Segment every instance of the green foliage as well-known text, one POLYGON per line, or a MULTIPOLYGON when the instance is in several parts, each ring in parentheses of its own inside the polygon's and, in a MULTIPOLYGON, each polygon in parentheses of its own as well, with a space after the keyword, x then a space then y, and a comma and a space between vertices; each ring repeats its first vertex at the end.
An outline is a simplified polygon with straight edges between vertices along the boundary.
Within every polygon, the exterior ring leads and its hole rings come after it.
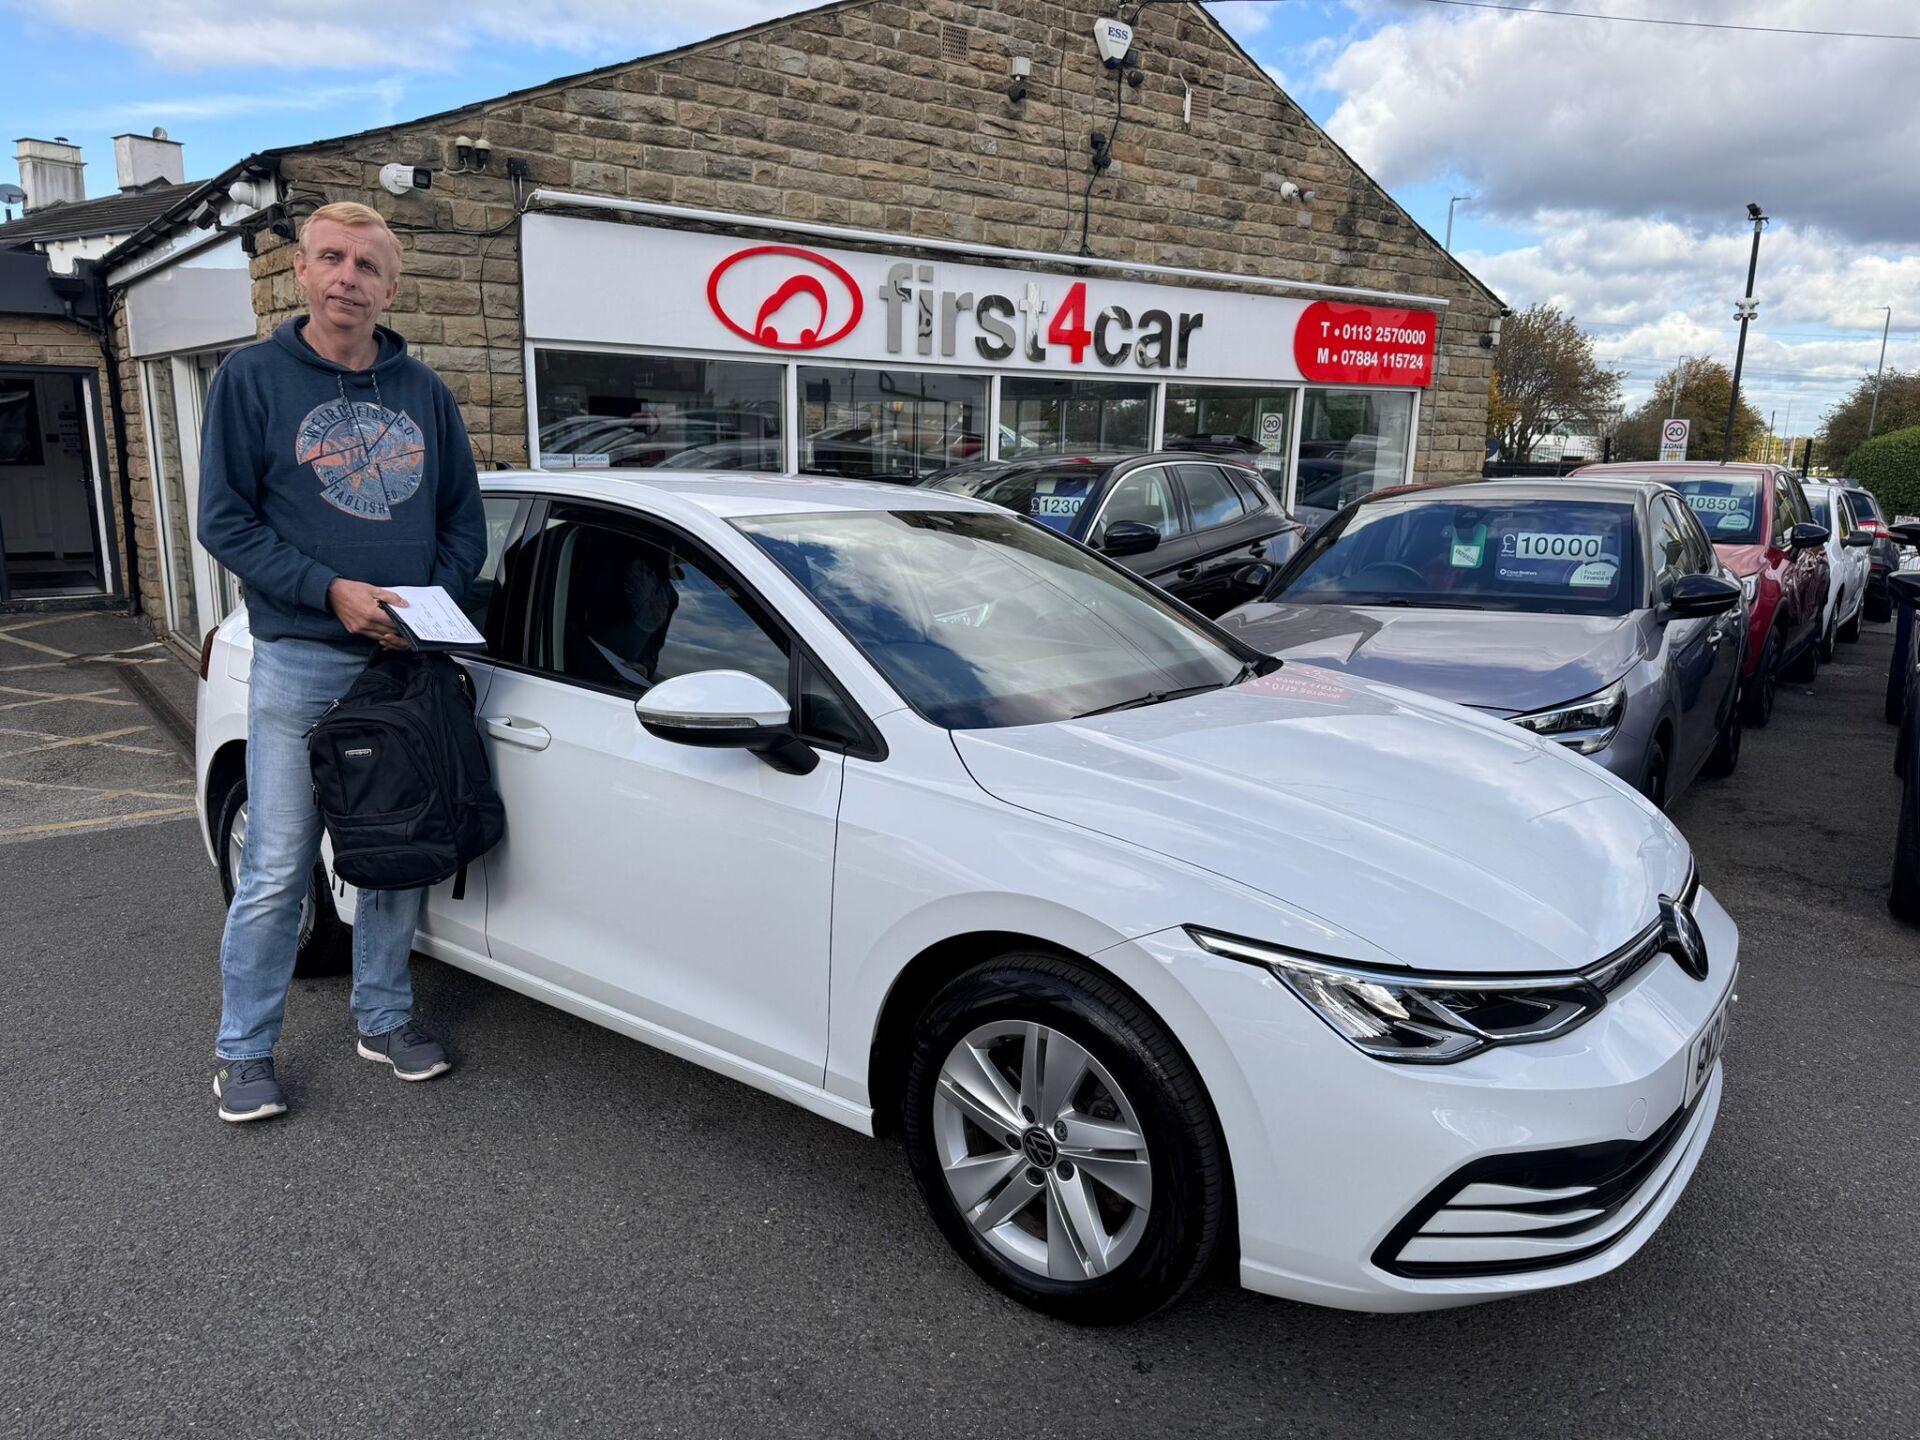
POLYGON ((1920 372, 1902 371, 1896 367, 1886 370, 1876 413, 1873 401, 1876 378, 1870 374, 1862 376, 1852 392, 1830 410, 1824 420, 1821 437, 1840 474, 1846 474, 1852 454, 1866 440, 1869 418, 1873 419, 1876 438, 1920 423, 1920 372))
MULTIPOLYGON (((1613 432, 1615 460, 1655 460, 1659 456, 1661 424, 1671 415, 1692 421, 1688 460, 1722 460, 1725 424, 1732 393, 1732 375, 1725 365, 1709 357, 1692 357, 1660 376, 1649 399, 1623 419, 1613 432)), ((1743 396, 1736 415, 1732 456, 1745 457, 1766 430, 1765 418, 1743 396)))
POLYGON ((1890 433, 1877 435, 1859 446, 1853 453, 1849 467, 1850 475, 1876 496, 1889 519, 1903 515, 1920 517, 1920 424, 1890 433))

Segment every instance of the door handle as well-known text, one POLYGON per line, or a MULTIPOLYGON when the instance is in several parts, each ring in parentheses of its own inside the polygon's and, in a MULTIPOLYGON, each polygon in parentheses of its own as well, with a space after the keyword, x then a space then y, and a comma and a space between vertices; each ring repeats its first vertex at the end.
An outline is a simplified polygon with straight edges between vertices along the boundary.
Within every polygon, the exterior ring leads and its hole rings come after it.
POLYGON ((544 750, 551 742, 551 734, 546 728, 532 722, 512 716, 489 716, 481 718, 481 724, 488 735, 501 742, 536 751, 544 750))
POLYGON ((1191 580, 1197 577, 1201 572, 1199 565, 1195 565, 1182 568, 1176 571, 1176 575, 1183 580, 1191 580))

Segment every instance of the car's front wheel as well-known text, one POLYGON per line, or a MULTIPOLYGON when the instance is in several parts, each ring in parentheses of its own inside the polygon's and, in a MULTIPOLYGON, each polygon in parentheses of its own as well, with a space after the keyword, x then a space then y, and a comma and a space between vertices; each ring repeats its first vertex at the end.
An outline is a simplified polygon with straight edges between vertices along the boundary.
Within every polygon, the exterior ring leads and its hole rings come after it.
POLYGON ((963 1258, 990 1283, 1032 1307, 1078 1324, 1114 1324, 1136 1319, 1174 1300, 1208 1267, 1225 1227, 1228 1183, 1223 1148, 1210 1106, 1190 1065, 1157 1020, 1132 997, 1098 976, 1052 956, 1013 953, 959 976, 929 1005, 913 1037, 904 1079, 903 1116, 908 1161, 936 1223, 963 1258))
POLYGON ((1729 706, 1729 713, 1704 768, 1704 773, 1710 778, 1722 778, 1732 775, 1738 767, 1742 744, 1744 727, 1742 711, 1737 700, 1729 706))
POLYGON ((1776 703, 1780 664, 1779 632, 1777 626, 1771 630, 1759 664, 1742 697, 1742 702, 1746 709, 1745 722, 1757 729, 1764 728, 1770 723, 1776 703))
MULTIPOLYGON (((351 930, 341 921, 334 906, 324 866, 316 863, 301 905, 294 973, 298 978, 337 974, 349 964, 348 938, 351 930)), ((213 811, 216 818, 214 832, 219 859, 219 874, 225 900, 231 905, 240 871, 248 830, 247 784, 243 775, 232 783, 213 811)))

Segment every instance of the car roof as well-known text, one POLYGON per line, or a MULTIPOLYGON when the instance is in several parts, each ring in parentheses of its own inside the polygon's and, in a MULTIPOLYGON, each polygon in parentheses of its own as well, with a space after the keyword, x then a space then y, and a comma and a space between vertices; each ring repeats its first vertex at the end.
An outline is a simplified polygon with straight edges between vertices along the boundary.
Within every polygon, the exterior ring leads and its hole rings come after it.
POLYGON ((1637 491, 1646 496, 1667 489, 1665 482, 1622 478, 1590 481, 1547 477, 1511 477, 1479 480, 1450 481, 1431 484, 1393 487, 1361 498, 1361 504, 1392 498, 1419 498, 1424 495, 1494 500, 1568 499, 1620 503, 1623 491, 1637 491))
POLYGON ((664 513, 701 512, 720 519, 860 511, 938 510, 999 513, 999 508, 966 496, 908 486, 814 477, 731 471, 716 472, 627 469, 588 472, 521 469, 485 472, 480 476, 483 491, 523 491, 588 500, 632 501, 640 491, 664 513))
POLYGON ((1760 462, 1657 461, 1615 462, 1584 466, 1572 473, 1577 476, 1598 478, 1613 473, 1640 475, 1658 475, 1731 474, 1749 477, 1771 475, 1787 469, 1783 466, 1760 462))

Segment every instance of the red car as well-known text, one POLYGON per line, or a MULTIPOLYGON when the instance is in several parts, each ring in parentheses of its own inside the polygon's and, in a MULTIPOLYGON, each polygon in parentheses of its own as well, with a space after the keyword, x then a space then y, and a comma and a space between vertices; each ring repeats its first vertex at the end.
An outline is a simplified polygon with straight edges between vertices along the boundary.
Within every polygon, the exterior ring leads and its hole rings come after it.
POLYGON ((1724 564, 1741 580, 1749 612, 1748 647, 1743 666, 1742 693, 1746 722, 1760 728, 1770 721, 1779 679, 1811 680, 1818 673, 1828 588, 1827 529, 1813 523, 1811 508, 1795 474, 1775 465, 1690 462, 1642 463, 1587 466, 1573 473, 1582 477, 1652 479, 1670 484, 1684 496, 1711 537, 1724 564))

